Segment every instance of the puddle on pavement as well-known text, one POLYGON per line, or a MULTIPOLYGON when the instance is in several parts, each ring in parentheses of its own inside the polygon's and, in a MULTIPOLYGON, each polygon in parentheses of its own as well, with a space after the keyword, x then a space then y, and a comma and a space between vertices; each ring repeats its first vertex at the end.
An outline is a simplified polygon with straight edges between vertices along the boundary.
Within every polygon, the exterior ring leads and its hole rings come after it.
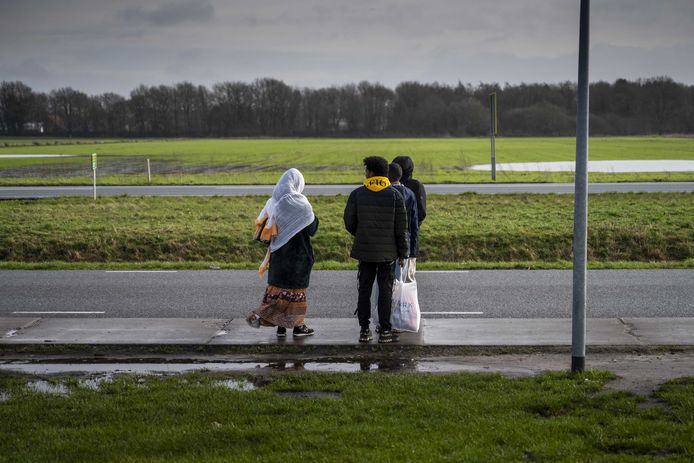
MULTIPOLYGON (((527 368, 482 365, 470 363, 436 360, 387 359, 385 360, 324 361, 260 362, 223 362, 189 363, 86 363, 73 364, 9 362, 0 365, 0 371, 7 371, 37 375, 64 374, 140 374, 144 375, 188 373, 198 371, 223 372, 293 371, 340 373, 353 373, 365 371, 427 373, 456 373, 460 372, 479 373, 496 373, 511 377, 520 377, 535 376, 539 371, 527 368)), ((98 387, 99 382, 93 384, 89 383, 85 387, 98 387)))
POLYGON ((67 396, 70 392, 69 388, 65 384, 59 383, 53 383, 43 380, 35 380, 27 383, 27 388, 35 392, 67 396))
MULTIPOLYGON (((690 160, 611 160, 607 161, 588 161, 587 168, 589 172, 620 173, 661 172, 689 172, 694 170, 694 161, 690 160)), ((550 172, 574 172, 576 167, 574 162, 566 161, 558 162, 540 162, 518 163, 496 163, 496 169, 501 171, 522 172, 527 171, 550 172)), ((469 166, 471 170, 491 170, 491 165, 487 164, 469 166)))
POLYGON ((240 391, 244 392, 256 390, 258 388, 251 382, 246 380, 242 380, 228 379, 229 380, 220 381, 216 384, 234 391, 240 391))

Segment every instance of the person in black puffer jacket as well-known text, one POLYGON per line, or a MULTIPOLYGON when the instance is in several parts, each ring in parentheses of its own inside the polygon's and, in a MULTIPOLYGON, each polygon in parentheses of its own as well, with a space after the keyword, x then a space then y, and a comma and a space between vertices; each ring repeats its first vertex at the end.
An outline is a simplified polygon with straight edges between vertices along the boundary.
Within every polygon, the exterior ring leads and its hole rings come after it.
POLYGON ((344 213, 344 221, 347 231, 355 237, 350 256, 360 261, 358 274, 359 290, 357 309, 360 327, 359 342, 369 342, 372 338, 369 327, 371 312, 370 300, 374 278, 378 283, 379 292, 378 309, 380 332, 379 343, 393 342, 397 340, 391 330, 390 319, 394 273, 394 262, 396 258, 402 266, 409 253, 407 214, 401 194, 391 186, 387 176, 388 172, 388 161, 381 157, 374 156, 363 159, 366 178, 364 185, 351 192, 344 213))

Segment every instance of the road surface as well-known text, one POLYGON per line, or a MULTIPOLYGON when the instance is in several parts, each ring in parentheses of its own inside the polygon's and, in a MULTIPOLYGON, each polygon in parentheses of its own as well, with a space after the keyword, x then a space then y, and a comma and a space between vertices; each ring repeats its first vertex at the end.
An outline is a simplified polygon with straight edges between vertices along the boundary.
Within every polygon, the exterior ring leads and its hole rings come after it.
MULTIPOLYGON (((0 272, 0 316, 79 317, 133 317, 238 318, 256 307, 263 293, 265 282, 253 271, 209 270, 205 271, 42 271, 4 270, 0 272)), ((571 318, 572 274, 571 270, 481 270, 477 271, 418 271, 417 276, 420 306, 424 317, 539 318, 571 318)), ((615 317, 694 317, 694 269, 680 270, 592 270, 588 272, 588 316, 592 318, 615 317)), ((335 318, 351 317, 356 307, 357 289, 356 271, 313 271, 309 293, 309 316, 335 318)))
MULTIPOLYGON (((97 194, 103 196, 118 196, 122 195, 139 196, 231 196, 257 195, 270 196, 273 185, 200 185, 198 186, 97 186, 97 194)), ((574 183, 514 183, 512 184, 426 184, 427 194, 456 194, 470 192, 482 194, 520 193, 558 193, 563 194, 574 193, 574 183)), ((0 187, 0 199, 20 199, 43 198, 61 196, 93 196, 92 186, 76 186, 54 187, 43 186, 41 187, 0 187)), ((589 185, 589 193, 624 192, 694 192, 694 182, 680 182, 654 183, 595 183, 589 185)), ((347 195, 358 185, 307 185, 305 193, 309 195, 347 195)))

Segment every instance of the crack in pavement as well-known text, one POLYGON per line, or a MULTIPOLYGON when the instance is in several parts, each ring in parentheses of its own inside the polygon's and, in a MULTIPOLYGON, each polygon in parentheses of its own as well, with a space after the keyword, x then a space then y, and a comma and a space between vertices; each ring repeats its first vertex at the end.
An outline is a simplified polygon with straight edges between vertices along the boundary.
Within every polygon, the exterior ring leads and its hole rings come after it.
POLYGON ((639 337, 636 333, 637 329, 633 323, 629 323, 624 320, 623 318, 619 317, 618 316, 618 320, 624 327, 624 333, 632 337, 641 345, 645 345, 645 344, 639 337))

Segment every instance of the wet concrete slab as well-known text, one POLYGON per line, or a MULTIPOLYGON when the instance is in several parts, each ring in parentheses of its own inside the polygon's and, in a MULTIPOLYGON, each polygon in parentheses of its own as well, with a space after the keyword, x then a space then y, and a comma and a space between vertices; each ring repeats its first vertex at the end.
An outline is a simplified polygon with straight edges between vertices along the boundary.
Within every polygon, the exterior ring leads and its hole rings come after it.
POLYGON ((632 328, 632 334, 638 338, 644 345, 694 345, 694 318, 625 318, 621 320, 627 325, 632 328))
MULTIPOLYGON (((423 330, 422 338, 423 344, 429 345, 514 346, 564 346, 571 345, 571 319, 468 319, 462 320, 434 319, 427 320, 423 330)), ((628 334, 623 324, 618 319, 588 319, 586 325, 586 342, 590 345, 640 345, 640 341, 628 334)))
POLYGON ((185 319, 150 319, 128 318, 73 319, 67 318, 46 318, 40 320, 27 328, 21 329, 13 336, 0 338, 1 344, 97 344, 153 345, 166 344, 207 344, 215 333, 223 329, 229 320, 185 319))
MULTIPOLYGON (((287 338, 277 338, 275 328, 252 329, 243 320, 201 319, 96 318, 92 319, 58 318, 33 319, 0 318, 0 328, 9 328, 0 334, 0 344, 21 345, 41 344, 122 345, 223 345, 348 346, 361 345, 358 341, 359 328, 356 318, 329 319, 325 318, 310 319, 306 322, 315 330, 315 336, 294 338, 289 329, 287 338)), ((495 319, 491 318, 463 319, 443 319, 423 319, 419 333, 400 333, 399 345, 444 346, 571 346, 571 319, 495 319)), ((589 346, 694 345, 694 318, 622 319, 587 319, 586 339, 589 346)), ((375 333, 371 345, 376 345, 378 337, 375 333)))
MULTIPOLYGON (((419 333, 399 333, 399 344, 414 345, 457 346, 463 345, 478 346, 560 346, 571 345, 571 319, 423 319, 419 333)), ((358 345, 359 326, 356 319, 313 319, 309 325, 317 331, 314 336, 302 338, 294 338, 290 335, 283 339, 277 339, 274 328, 253 329, 249 327, 244 320, 234 320, 227 329, 228 333, 213 340, 211 344, 236 344, 240 345, 255 344, 314 345, 358 345)), ((617 319, 588 319, 586 341, 593 345, 640 345, 639 340, 628 333, 624 324, 617 319)), ((372 344, 377 343, 378 336, 374 333, 372 344)))
MULTIPOLYGON (((343 318, 337 319, 318 318, 305 321, 307 325, 315 330, 315 335, 306 337, 292 337, 292 330, 287 330, 287 338, 276 338, 276 328, 271 327, 251 328, 243 319, 233 320, 226 330, 226 335, 217 336, 209 343, 213 345, 296 345, 316 346, 325 345, 359 345, 358 339, 359 335, 359 326, 356 318, 343 318)), ((422 345, 422 330, 418 333, 400 333, 400 343, 411 345, 422 345)), ((377 343, 378 336, 371 327, 374 337, 373 343, 377 343)))
POLYGON ((35 318, 0 318, 0 339, 14 337, 18 332, 24 328, 28 327, 35 323, 41 319, 35 318))

